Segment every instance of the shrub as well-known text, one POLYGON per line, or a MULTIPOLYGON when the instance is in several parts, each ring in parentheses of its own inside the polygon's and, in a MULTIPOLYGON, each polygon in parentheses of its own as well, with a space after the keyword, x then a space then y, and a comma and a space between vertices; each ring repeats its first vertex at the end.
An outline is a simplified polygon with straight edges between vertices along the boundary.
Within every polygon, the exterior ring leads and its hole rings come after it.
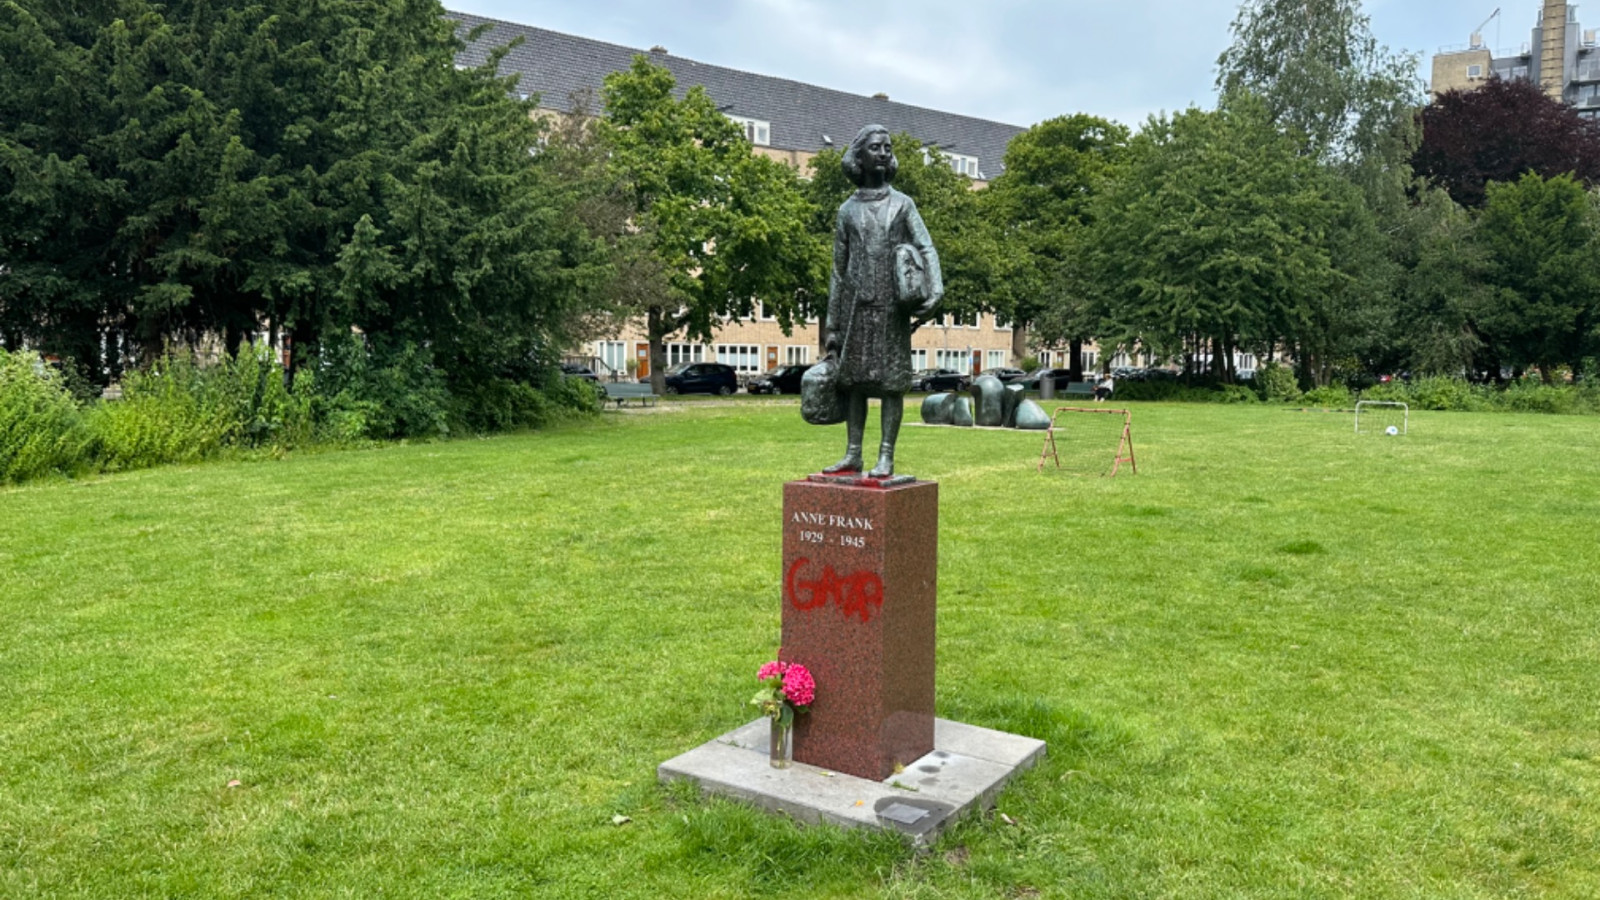
POLYGON ((1545 384, 1529 381, 1511 384, 1502 394, 1500 399, 1503 407, 1512 411, 1563 414, 1578 412, 1578 391, 1566 386, 1545 384))
POLYGON ((1430 376, 1413 381, 1409 386, 1409 396, 1406 401, 1418 409, 1445 411, 1473 411, 1491 408, 1493 403, 1486 389, 1474 386, 1461 379, 1438 376, 1430 376))
POLYGON ((1263 399, 1270 402, 1292 402, 1299 399, 1301 395, 1295 376, 1291 369, 1273 360, 1256 372, 1255 383, 1263 399))
POLYGON ((89 411, 88 422, 102 466, 109 470, 126 470, 177 462, 192 462, 215 454, 242 433, 242 424, 237 417, 237 398, 222 378, 210 376, 187 353, 164 356, 148 369, 125 372, 122 382, 122 400, 100 403, 89 411))
MULTIPOLYGON (((443 373, 434 365, 431 353, 409 341, 397 344, 376 338, 369 341, 361 335, 350 334, 323 342, 313 378, 321 416, 327 425, 323 437, 340 442, 364 439, 376 440, 437 437, 449 434, 450 399, 443 373)), ((296 381, 305 373, 297 373, 296 381)))
POLYGON ((1335 408, 1349 408, 1353 403, 1352 396, 1348 388, 1341 385, 1329 385, 1306 392, 1299 401, 1308 406, 1335 408))
POLYGON ((1252 388, 1242 385, 1223 385, 1216 393, 1217 402, 1232 404, 1241 403, 1254 403, 1259 402, 1258 396, 1252 388))
POLYGON ((73 474, 87 465, 89 438, 78 407, 59 372, 32 352, 9 353, 0 348, 0 482, 19 482, 52 473, 73 474))

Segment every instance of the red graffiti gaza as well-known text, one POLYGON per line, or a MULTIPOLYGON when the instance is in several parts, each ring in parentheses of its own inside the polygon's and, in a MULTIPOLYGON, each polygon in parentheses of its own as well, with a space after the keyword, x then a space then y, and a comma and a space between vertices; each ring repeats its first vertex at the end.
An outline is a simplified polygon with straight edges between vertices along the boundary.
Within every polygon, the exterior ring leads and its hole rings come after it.
POLYGON ((870 571, 860 571, 841 577, 829 565, 824 565, 820 577, 813 579, 801 579, 797 577, 801 569, 811 564, 809 558, 797 558, 787 571, 784 583, 786 599, 796 609, 802 611, 814 610, 831 604, 837 606, 846 618, 857 617, 863 623, 869 622, 874 608, 881 608, 884 597, 883 581, 878 574, 870 571))

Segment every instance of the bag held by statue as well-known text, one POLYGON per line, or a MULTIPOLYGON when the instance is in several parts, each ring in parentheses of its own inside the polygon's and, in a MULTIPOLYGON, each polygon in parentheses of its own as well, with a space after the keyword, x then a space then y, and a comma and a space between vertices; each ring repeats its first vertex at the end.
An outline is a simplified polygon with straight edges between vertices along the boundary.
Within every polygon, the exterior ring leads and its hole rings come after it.
POLYGON ((847 399, 837 387, 838 361, 830 356, 808 369, 801 378, 801 409, 803 420, 814 425, 830 425, 845 421, 847 414, 847 399))
POLYGON ((923 306, 928 298, 927 269, 925 257, 914 245, 902 244, 896 248, 894 271, 898 302, 902 308, 913 311, 923 306))

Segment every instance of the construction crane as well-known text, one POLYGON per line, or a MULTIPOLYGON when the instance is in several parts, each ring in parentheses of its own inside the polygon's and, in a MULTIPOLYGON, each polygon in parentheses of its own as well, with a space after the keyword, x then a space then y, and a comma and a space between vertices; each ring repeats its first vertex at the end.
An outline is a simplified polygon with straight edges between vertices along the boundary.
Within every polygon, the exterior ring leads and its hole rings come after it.
POLYGON ((1473 49, 1481 49, 1483 45, 1482 33, 1485 27, 1492 21, 1496 22, 1497 26, 1497 47, 1499 40, 1499 21, 1501 14, 1501 9, 1497 7, 1472 33, 1471 44, 1473 49))

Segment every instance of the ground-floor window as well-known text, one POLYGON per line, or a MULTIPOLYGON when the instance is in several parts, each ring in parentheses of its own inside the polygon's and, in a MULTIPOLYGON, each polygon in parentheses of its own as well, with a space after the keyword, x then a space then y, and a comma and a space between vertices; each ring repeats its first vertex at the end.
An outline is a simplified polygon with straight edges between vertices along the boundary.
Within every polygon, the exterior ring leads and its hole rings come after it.
POLYGON ((762 371, 761 366, 760 348, 756 345, 717 344, 715 348, 716 361, 725 364, 733 366, 737 372, 746 373, 754 373, 762 371))
POLYGON ((675 342, 666 344, 668 366, 686 362, 697 362, 704 361, 706 349, 704 345, 679 342, 675 342))
POLYGON ((1006 351, 1000 350, 989 350, 986 354, 986 368, 996 368, 1003 367, 1006 362, 1006 351))
POLYGON ((802 365, 809 364, 811 357, 812 348, 808 345, 792 345, 785 348, 785 364, 790 365, 802 365))
POLYGON ((928 368, 928 352, 924 349, 913 349, 912 354, 912 365, 913 371, 919 371, 928 368))
POLYGON ((608 371, 603 374, 620 373, 626 371, 626 365, 628 357, 626 343, 621 341, 600 341, 595 344, 595 354, 608 371))
POLYGON ((935 366, 939 368, 946 368, 965 373, 969 364, 969 358, 966 350, 950 350, 940 349, 935 351, 935 366))

